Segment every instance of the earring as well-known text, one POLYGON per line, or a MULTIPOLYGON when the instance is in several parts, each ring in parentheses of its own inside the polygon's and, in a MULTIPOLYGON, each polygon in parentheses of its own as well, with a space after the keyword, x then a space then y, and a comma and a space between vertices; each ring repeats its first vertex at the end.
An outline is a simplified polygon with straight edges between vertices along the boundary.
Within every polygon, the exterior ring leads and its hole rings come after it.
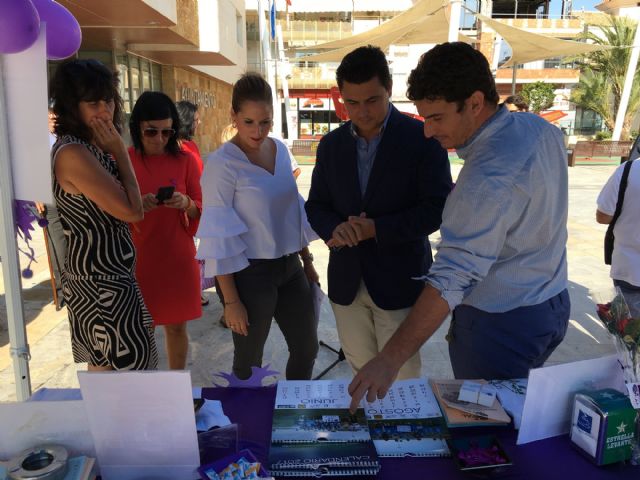
POLYGON ((236 129, 237 127, 236 122, 232 122, 232 128, 236 129))

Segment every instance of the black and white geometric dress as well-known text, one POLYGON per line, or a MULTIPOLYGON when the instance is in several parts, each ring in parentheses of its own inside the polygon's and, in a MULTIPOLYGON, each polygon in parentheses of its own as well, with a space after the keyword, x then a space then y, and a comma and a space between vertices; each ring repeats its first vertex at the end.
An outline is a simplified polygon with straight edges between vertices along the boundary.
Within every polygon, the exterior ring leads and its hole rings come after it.
MULTIPOLYGON (((95 366, 110 366, 116 370, 140 370, 157 368, 158 357, 152 326, 152 319, 145 305, 135 277, 136 252, 131 237, 128 224, 111 216, 82 194, 70 194, 64 191, 53 173, 53 192, 55 201, 68 242, 68 251, 62 275, 64 297, 67 304, 70 324, 73 356, 76 363, 88 363, 95 366)), ((100 163, 108 172, 119 180, 117 165, 111 156, 100 149, 74 136, 67 135, 59 138, 52 149, 53 165, 57 153, 67 145, 82 144, 100 163)))

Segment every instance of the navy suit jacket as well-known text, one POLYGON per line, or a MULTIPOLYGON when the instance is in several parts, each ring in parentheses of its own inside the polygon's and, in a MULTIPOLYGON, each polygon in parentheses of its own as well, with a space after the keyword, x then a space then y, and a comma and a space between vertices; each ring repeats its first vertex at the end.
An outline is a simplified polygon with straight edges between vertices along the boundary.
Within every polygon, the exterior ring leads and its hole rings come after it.
POLYGON ((325 136, 319 143, 309 196, 305 206, 310 224, 322 239, 328 241, 337 225, 362 212, 375 221, 376 238, 361 242, 355 247, 345 247, 331 252, 328 269, 328 296, 335 304, 346 305, 352 304, 362 279, 375 304, 384 310, 393 310, 412 306, 423 288, 423 282, 411 279, 425 274, 432 263, 431 251, 427 236, 439 228, 446 198, 452 187, 450 168, 447 153, 436 140, 424 138, 423 123, 399 112, 391 105, 392 110, 380 142, 364 196, 361 193, 358 176, 356 139, 352 136, 350 121, 325 136))

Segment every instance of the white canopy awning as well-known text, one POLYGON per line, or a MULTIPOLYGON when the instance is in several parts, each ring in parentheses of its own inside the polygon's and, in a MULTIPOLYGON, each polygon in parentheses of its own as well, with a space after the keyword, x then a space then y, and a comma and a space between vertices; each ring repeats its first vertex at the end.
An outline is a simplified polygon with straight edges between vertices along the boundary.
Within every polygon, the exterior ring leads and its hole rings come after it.
MULTIPOLYGON (((443 9, 444 5, 448 4, 448 0, 419 0, 412 7, 380 25, 364 32, 342 39, 313 46, 296 48, 297 51, 308 50, 316 50, 320 49, 329 50, 337 49, 349 46, 356 48, 356 46, 371 44, 380 45, 378 38, 388 35, 393 32, 399 32, 404 28, 426 18, 443 9)), ((404 30, 405 35, 408 30, 404 30)))
MULTIPOLYGON (((399 15, 377 27, 362 33, 347 38, 310 47, 301 48, 296 50, 321 49, 330 49, 330 51, 297 58, 300 61, 327 62, 340 62, 345 55, 356 48, 370 44, 378 46, 384 50, 391 44, 401 45, 439 43, 447 41, 449 29, 448 9, 442 6, 442 0, 420 0, 413 8, 399 15)), ((459 33, 458 40, 473 43, 471 39, 459 33)))
POLYGON ((559 39, 529 32, 503 23, 480 14, 475 14, 478 19, 502 36, 512 49, 512 57, 502 66, 506 67, 556 57, 580 55, 600 50, 609 49, 613 47, 559 39))

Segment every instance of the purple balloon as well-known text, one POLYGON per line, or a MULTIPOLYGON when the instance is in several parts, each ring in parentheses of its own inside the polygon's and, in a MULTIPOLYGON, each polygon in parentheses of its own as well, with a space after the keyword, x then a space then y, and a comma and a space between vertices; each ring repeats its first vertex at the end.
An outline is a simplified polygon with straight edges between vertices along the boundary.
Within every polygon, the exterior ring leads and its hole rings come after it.
POLYGON ((63 6, 52 0, 32 0, 39 14, 41 22, 46 22, 46 30, 47 58, 51 60, 58 60, 66 58, 74 54, 80 47, 82 40, 82 33, 78 22, 72 14, 63 6))
POLYGON ((36 9, 30 0, 0 0, 0 53, 18 53, 32 46, 38 36, 40 28, 40 19, 36 9))

